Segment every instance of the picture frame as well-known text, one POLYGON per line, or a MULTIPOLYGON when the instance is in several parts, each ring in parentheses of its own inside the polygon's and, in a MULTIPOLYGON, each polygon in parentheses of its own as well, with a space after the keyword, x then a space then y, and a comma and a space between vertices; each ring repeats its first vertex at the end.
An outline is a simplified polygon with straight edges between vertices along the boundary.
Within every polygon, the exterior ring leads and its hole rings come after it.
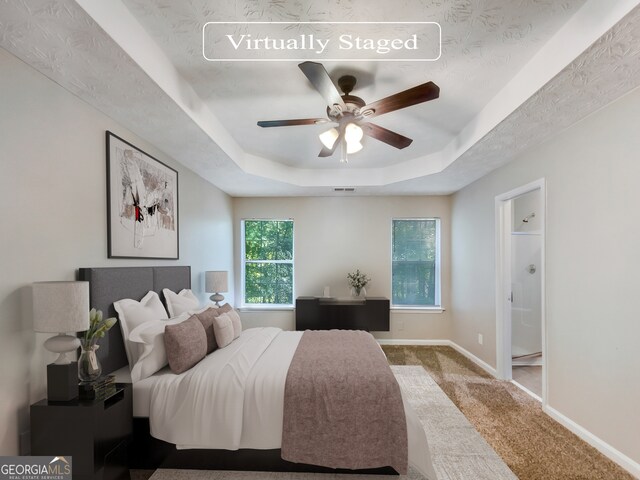
POLYGON ((149 154, 111 132, 106 130, 107 202, 107 214, 108 258, 156 259, 179 260, 179 217, 178 172, 149 154))

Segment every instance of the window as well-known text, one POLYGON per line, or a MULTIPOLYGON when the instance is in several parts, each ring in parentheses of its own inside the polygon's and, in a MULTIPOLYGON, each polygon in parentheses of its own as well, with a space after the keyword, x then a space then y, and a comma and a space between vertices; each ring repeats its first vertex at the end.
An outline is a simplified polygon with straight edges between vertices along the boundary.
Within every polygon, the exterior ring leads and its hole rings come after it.
POLYGON ((248 305, 268 305, 293 306, 294 267, 293 234, 293 220, 242 220, 242 262, 243 284, 243 304, 248 305))
POLYGON ((435 218, 424 219, 393 219, 392 224, 392 305, 399 306, 440 306, 440 220, 435 218))

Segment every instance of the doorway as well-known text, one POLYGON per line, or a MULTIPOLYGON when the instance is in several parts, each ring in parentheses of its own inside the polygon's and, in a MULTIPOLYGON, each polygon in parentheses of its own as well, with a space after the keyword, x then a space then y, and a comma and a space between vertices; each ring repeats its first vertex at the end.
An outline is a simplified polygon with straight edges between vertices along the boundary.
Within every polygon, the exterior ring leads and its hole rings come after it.
POLYGON ((496 300, 498 376, 512 381, 529 394, 541 401, 546 398, 546 374, 547 360, 545 352, 544 263, 545 228, 545 181, 541 179, 500 195, 496 197, 496 300))

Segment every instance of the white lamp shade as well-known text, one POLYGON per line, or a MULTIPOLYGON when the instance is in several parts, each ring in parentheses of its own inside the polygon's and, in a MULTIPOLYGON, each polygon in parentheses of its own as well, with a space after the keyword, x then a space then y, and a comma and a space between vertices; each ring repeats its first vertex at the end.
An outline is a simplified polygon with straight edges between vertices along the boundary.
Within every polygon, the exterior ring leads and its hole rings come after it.
POLYGON ((332 128, 324 132, 319 135, 319 138, 324 146, 329 149, 333 148, 333 146, 339 136, 339 132, 336 128, 332 128))
POLYGON ((347 145, 347 154, 353 154, 358 152, 362 150, 363 146, 359 141, 355 141, 353 142, 348 142, 347 145))
POLYGON ((33 302, 34 330, 38 332, 49 333, 77 332, 87 330, 89 326, 89 282, 60 281, 58 282, 38 282, 33 284, 33 302))
POLYGON ((228 271, 207 271, 205 274, 205 292, 215 293, 226 292, 228 291, 228 271))
POLYGON ((345 139, 347 143, 358 142, 363 138, 363 132, 362 128, 357 125, 353 123, 349 123, 345 128, 345 139))

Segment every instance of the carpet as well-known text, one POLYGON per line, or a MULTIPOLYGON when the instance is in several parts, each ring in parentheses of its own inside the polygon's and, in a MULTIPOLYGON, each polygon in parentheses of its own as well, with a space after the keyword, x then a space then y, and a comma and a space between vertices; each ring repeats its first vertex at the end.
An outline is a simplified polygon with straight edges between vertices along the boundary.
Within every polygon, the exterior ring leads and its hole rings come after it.
POLYGON ((633 480, 634 477, 543 412, 540 403, 509 382, 496 380, 472 362, 450 347, 420 346, 382 346, 392 365, 421 365, 516 475, 521 480, 633 480))
MULTIPOLYGON (((393 371, 409 401, 416 412, 426 431, 438 480, 512 480, 516 478, 510 470, 436 383, 421 366, 392 366, 393 371)), ((151 480, 336 480, 380 480, 387 477, 375 475, 352 475, 301 473, 263 472, 243 472, 159 469, 151 475, 151 480)), ((411 468, 407 476, 393 477, 408 480, 423 480, 423 476, 411 468)))

